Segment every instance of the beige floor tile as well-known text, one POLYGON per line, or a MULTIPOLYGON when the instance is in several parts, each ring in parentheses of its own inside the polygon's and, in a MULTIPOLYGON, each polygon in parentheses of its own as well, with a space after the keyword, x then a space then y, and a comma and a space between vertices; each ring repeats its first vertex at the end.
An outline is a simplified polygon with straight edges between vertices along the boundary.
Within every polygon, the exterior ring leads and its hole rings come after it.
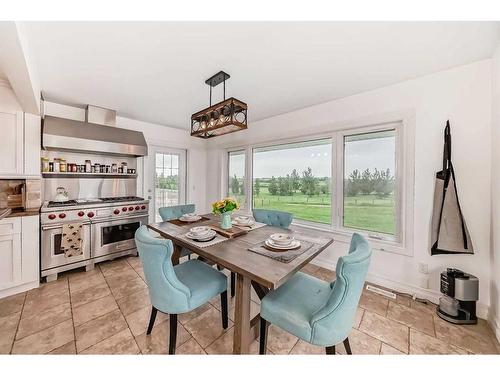
POLYGON ((361 323, 362 318, 365 310, 363 309, 358 307, 356 313, 354 322, 353 327, 354 328, 358 329, 361 323))
MULTIPOLYGON (((250 310, 250 319, 254 318, 254 317, 260 313, 260 305, 256 303, 253 301, 251 301, 250 310)), ((235 308, 232 308, 228 313, 229 319, 231 319, 234 323, 234 318, 235 308)))
POLYGON ((386 343, 395 348, 404 352, 408 352, 408 344, 409 328, 402 324, 386 318, 370 311, 365 311, 359 330, 386 343))
POLYGON ((133 269, 127 261, 126 258, 120 258, 122 259, 99 263, 99 268, 106 278, 116 276, 123 275, 130 272, 133 269))
POLYGON ((320 267, 311 263, 309 263, 305 265, 300 271, 314 276, 316 272, 318 272, 320 267))
POLYGON ((414 300, 413 300, 409 303, 411 303, 410 307, 417 310, 429 313, 434 316, 436 312, 436 305, 430 302, 426 303, 421 302, 414 300))
POLYGON ((67 292, 69 287, 68 286, 68 277, 64 276, 59 278, 55 281, 50 282, 46 283, 41 283, 39 288, 32 289, 27 292, 26 303, 30 300, 36 299, 42 297, 44 298, 59 295, 63 292, 67 292))
POLYGON ((412 298, 408 296, 402 295, 397 294, 396 300, 395 302, 399 304, 407 307, 411 307, 412 298))
POLYGON ((21 293, 14 295, 0 299, 0 318, 11 315, 22 310, 26 294, 27 293, 21 293))
POLYGON ((407 353, 404 353, 384 343, 383 342, 381 347, 380 354, 383 355, 404 355, 407 353))
MULTIPOLYGON (((365 355, 369 354, 371 355, 375 354, 379 354, 381 346, 381 341, 365 333, 355 329, 352 329, 349 335, 349 341, 351 350, 353 355, 361 354, 365 355)), ((342 354, 346 354, 345 347, 343 343, 339 343, 336 348, 337 353, 342 354)))
POLYGON ((313 276, 320 279, 324 281, 330 282, 334 281, 336 277, 335 272, 334 270, 330 270, 322 267, 318 267, 318 269, 314 272, 313 276))
POLYGON ((140 258, 140 257, 131 256, 131 257, 126 258, 126 260, 131 267, 135 269, 140 268, 142 268, 142 264, 140 258))
POLYGON ((73 307, 77 307, 102 298, 111 294, 111 292, 103 278, 101 283, 90 288, 85 289, 74 292, 71 289, 71 303, 73 307))
POLYGON ((16 340, 19 340, 34 333, 38 332, 72 318, 70 303, 64 303, 48 309, 42 313, 27 317, 23 314, 21 318, 16 336, 16 340))
POLYGON ((12 352, 14 354, 42 354, 47 353, 69 342, 74 340, 74 337, 72 320, 71 319, 24 338, 23 339, 15 341, 12 352))
POLYGON ((364 291, 361 296, 359 303, 359 307, 369 311, 374 312, 382 316, 385 316, 387 311, 389 301, 385 298, 376 294, 364 291))
POLYGON ((98 317, 106 314, 119 308, 113 296, 109 295, 102 298, 73 308, 73 319, 75 327, 76 327, 98 317))
MULTIPOLYGON (((227 331, 227 332, 217 339, 205 349, 208 354, 233 354, 233 345, 234 327, 227 331)), ((250 345, 250 354, 259 354, 259 343, 254 340, 250 345)))
MULTIPOLYGON (((206 312, 191 320, 184 325, 187 330, 203 348, 206 348, 226 331, 222 327, 222 320, 220 311, 211 306, 206 312)), ((230 320, 228 328, 232 327, 232 323, 230 320)))
POLYGON ((76 342, 77 351, 78 353, 99 342, 127 328, 127 324, 120 311, 118 309, 81 325, 75 328, 76 342))
POLYGON ((81 354, 129 354, 139 354, 140 351, 129 329, 128 328, 100 342, 81 352, 81 354))
POLYGON ((56 306, 70 302, 70 300, 67 277, 56 281, 45 284, 42 288, 30 290, 27 295, 23 310, 23 319, 39 314, 44 311, 56 306))
POLYGON ((71 341, 49 352, 48 354, 57 355, 61 354, 66 355, 72 355, 76 354, 76 344, 74 340, 71 341))
MULTIPOLYGON (((169 334, 170 330, 169 328, 170 322, 167 320, 155 326, 151 334, 147 336, 145 332, 135 338, 138 345, 143 355, 144 354, 164 354, 168 353, 169 345, 169 334)), ((176 348, 187 342, 191 337, 190 335, 182 325, 178 323, 177 328, 177 333, 176 348)))
POLYGON ((146 282, 146 278, 144 273, 143 268, 139 268, 135 269, 135 270, 141 279, 146 282))
POLYGON ((93 270, 86 272, 83 269, 78 272, 72 273, 68 275, 69 285, 70 290, 71 294, 87 289, 91 289, 101 285, 105 284, 105 279, 101 272, 98 268, 94 268, 93 270))
POLYGON ((446 343, 435 338, 425 334, 414 329, 410 329, 410 354, 467 354, 466 350, 462 350, 446 343))
POLYGON ((397 321, 417 330, 427 334, 431 336, 435 336, 434 325, 434 320, 432 315, 427 312, 417 310, 398 304, 394 302, 390 301, 387 314, 387 318, 397 321))
POLYGON ((200 345, 192 338, 185 343, 178 347, 177 347, 176 351, 176 355, 205 355, 206 353, 200 345))
POLYGON ((21 312, 15 312, 7 316, 0 317, 0 354, 8 354, 10 353, 20 318, 21 312))
POLYGON ((471 334, 482 337, 488 337, 492 338, 492 341, 496 342, 496 338, 495 335, 487 321, 483 319, 478 319, 478 320, 477 324, 473 325, 463 325, 462 328, 469 332, 471 334))
POLYGON ((498 354, 495 344, 491 337, 482 335, 471 330, 458 325, 454 325, 445 321, 439 317, 435 317, 434 322, 435 320, 436 337, 440 340, 477 354, 498 354))
POLYGON ((191 312, 180 314, 178 316, 178 321, 183 324, 185 324, 191 320, 197 317, 207 311, 212 307, 210 303, 206 303, 191 311, 191 312))
MULTIPOLYGON (((221 304, 220 295, 217 295, 209 301, 210 304, 218 310, 220 311, 221 309, 221 304)), ((231 310, 235 305, 235 297, 231 297, 230 294, 230 290, 228 290, 228 309, 231 310)))
POLYGON ((124 297, 129 295, 134 294, 142 290, 147 289, 147 286, 143 280, 134 272, 134 276, 127 279, 121 280, 117 282, 117 277, 115 277, 108 279, 108 283, 115 298, 116 299, 120 299, 124 297))
POLYGON ((130 314, 138 310, 142 309, 146 307, 151 307, 150 299, 148 289, 141 289, 140 291, 117 300, 118 305, 120 309, 125 316, 130 314))
POLYGON ((274 354, 288 354, 292 349, 298 341, 297 337, 281 329, 275 325, 270 325, 268 329, 268 333, 267 346, 274 354))
MULTIPOLYGON (((145 307, 125 316, 126 321, 129 326, 131 331, 134 336, 138 336, 146 332, 149 322, 151 314, 151 307, 145 307)), ((158 311, 157 314, 154 327, 165 321, 169 319, 168 315, 158 311)))
POLYGON ((306 342, 302 340, 299 340, 295 346, 293 348, 289 354, 296 355, 325 355, 325 347, 313 345, 306 342))

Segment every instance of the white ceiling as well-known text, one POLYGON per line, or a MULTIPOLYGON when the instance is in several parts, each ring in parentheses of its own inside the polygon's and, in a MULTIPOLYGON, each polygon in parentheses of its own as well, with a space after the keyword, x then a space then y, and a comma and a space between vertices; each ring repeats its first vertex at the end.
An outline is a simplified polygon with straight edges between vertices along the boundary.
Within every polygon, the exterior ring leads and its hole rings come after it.
MULTIPOLYGON (((497 24, 485 22, 396 23, 392 22, 270 23, 219 23, 193 22, 189 23, 77 22, 33 22, 25 24, 29 43, 32 47, 44 97, 49 100, 72 104, 93 104, 118 110, 118 115, 188 129, 191 113, 208 106, 208 88, 204 80, 221 69, 232 76, 227 83, 227 94, 247 102, 249 106, 249 122, 368 90, 490 57, 497 42, 497 24)), ((214 100, 221 100, 221 88, 214 88, 214 100)))

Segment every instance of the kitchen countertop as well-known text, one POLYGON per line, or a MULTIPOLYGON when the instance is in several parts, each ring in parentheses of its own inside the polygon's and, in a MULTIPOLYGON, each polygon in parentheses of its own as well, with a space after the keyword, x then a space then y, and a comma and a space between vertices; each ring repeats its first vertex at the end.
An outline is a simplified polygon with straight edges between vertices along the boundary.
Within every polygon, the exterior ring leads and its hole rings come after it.
POLYGON ((0 220, 4 218, 9 216, 11 214, 12 210, 8 208, 4 208, 6 209, 0 209, 0 220))
POLYGON ((40 209, 38 208, 35 208, 31 209, 11 209, 11 213, 6 216, 6 217, 10 218, 15 217, 32 216, 39 215, 40 211, 40 209))

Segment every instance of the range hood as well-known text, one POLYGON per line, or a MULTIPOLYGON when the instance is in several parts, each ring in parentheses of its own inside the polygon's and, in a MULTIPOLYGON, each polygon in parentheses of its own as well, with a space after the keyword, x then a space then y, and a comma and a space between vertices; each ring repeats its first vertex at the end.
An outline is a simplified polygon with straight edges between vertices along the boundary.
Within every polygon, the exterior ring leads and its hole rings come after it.
POLYGON ((144 136, 142 132, 130 130, 102 124, 98 124, 96 118, 102 118, 109 123, 114 124, 114 111, 104 110, 97 107, 87 106, 86 121, 78 121, 46 115, 43 120, 42 127, 42 147, 46 150, 54 150, 100 154, 105 154, 125 156, 144 156, 148 154, 147 145, 144 136), (102 117, 101 113, 105 113, 108 117, 102 117), (111 113, 111 122, 109 113, 111 113))

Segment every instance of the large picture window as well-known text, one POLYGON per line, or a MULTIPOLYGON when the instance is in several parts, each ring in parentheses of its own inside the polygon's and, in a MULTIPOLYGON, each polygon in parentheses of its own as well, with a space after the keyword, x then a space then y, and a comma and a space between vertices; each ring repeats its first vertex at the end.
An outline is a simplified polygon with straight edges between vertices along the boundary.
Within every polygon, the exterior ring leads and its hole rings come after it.
POLYGON ((395 192, 396 186, 396 135, 395 130, 384 131, 344 136, 344 177, 343 222, 344 227, 359 229, 366 231, 392 235, 396 235, 396 196, 395 192))
POLYGON ((336 131, 311 140, 297 140, 272 144, 242 147, 240 151, 228 151, 228 195, 236 197, 246 208, 279 210, 293 213, 296 224, 312 225, 336 232, 348 241, 352 232, 359 232, 374 240, 383 250, 400 252, 412 236, 412 218, 404 213, 412 208, 412 202, 405 199, 413 196, 413 176, 411 170, 413 143, 402 138, 404 134, 411 134, 413 127, 408 128, 408 133, 403 133, 403 121, 397 121, 336 131), (405 156, 405 147, 410 154, 405 156))
POLYGON ((331 139, 287 144, 253 149, 253 208, 259 208, 280 210, 293 213, 295 219, 327 224, 331 224, 332 220, 331 209, 331 176, 332 144, 331 139))

